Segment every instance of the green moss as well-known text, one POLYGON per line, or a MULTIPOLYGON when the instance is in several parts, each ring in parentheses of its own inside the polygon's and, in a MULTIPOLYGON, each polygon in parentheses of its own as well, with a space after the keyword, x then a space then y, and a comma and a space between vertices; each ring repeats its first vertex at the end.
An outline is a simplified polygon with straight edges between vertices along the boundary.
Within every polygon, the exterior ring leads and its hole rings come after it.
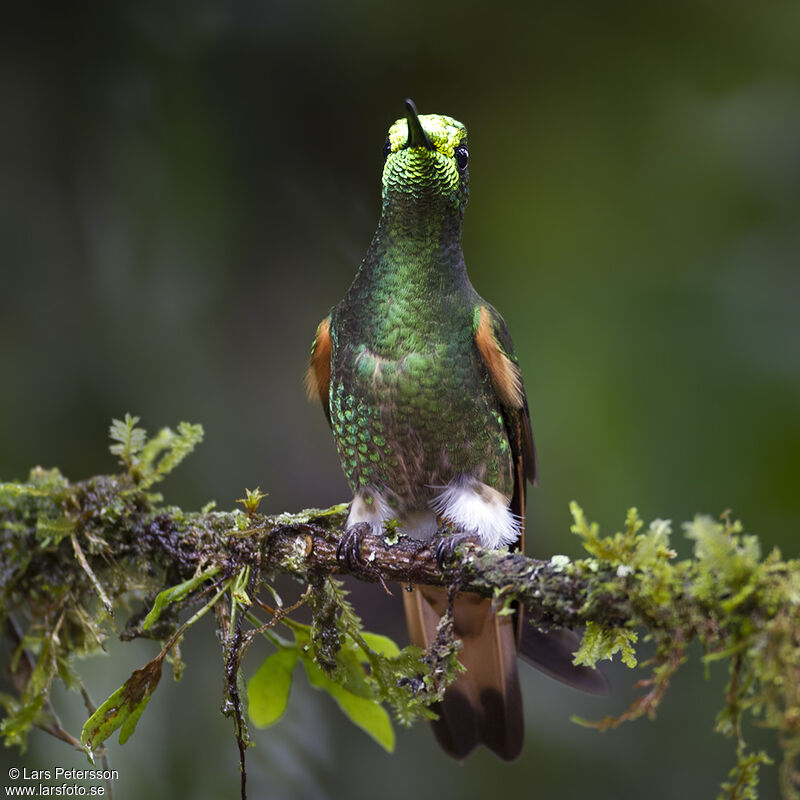
MULTIPOLYGON (((148 489, 178 463, 200 439, 201 428, 181 423, 175 433, 165 428, 149 441, 133 416, 112 425, 113 451, 123 465, 122 473, 71 484, 58 470, 34 469, 25 481, 0 484, 0 613, 12 652, 9 667, 17 693, 0 695, 5 714, 0 731, 6 743, 23 747, 31 726, 54 730, 50 692, 54 679, 80 691, 77 659, 98 652, 109 635, 147 636, 165 643, 157 665, 166 658, 179 670, 178 642, 198 615, 214 607, 225 658, 226 708, 236 720, 236 737, 247 738, 239 698, 241 658, 255 635, 263 635, 282 648, 293 647, 320 689, 327 691, 354 721, 387 748, 393 740, 384 705, 402 725, 433 715, 429 708, 458 673, 458 642, 446 613, 430 649, 399 648, 365 631, 339 582, 309 567, 311 547, 334 550, 346 518, 346 504, 268 518, 256 512, 263 495, 258 489, 245 494, 245 511, 221 512, 208 505, 199 514, 164 505, 148 489), (310 588, 298 602, 311 606, 312 625, 298 623, 271 587, 272 571, 288 571, 310 588), (106 601, 114 614, 133 606, 133 615, 119 635, 120 622, 103 608, 106 601), (294 643, 275 631, 278 624, 289 631, 294 643), (272 548, 277 540, 283 541, 278 562, 272 548)), ((629 667, 637 666, 639 641, 651 642, 652 656, 644 663, 643 694, 618 716, 592 724, 603 729, 656 712, 693 642, 699 642, 705 663, 726 661, 730 676, 716 720, 716 730, 735 742, 736 763, 722 787, 723 797, 739 800, 756 797, 759 767, 770 762, 765 754, 748 750, 745 733, 750 722, 775 730, 783 755, 780 776, 783 798, 799 797, 796 759, 800 750, 800 560, 784 560, 776 550, 763 557, 758 541, 732 519, 700 516, 681 527, 694 546, 693 557, 679 561, 671 545, 672 525, 659 518, 647 525, 632 508, 619 531, 605 537, 574 503, 572 529, 581 539, 589 557, 572 561, 562 555, 537 563, 519 554, 483 551, 468 544, 445 572, 445 579, 495 597, 499 608, 510 611, 521 601, 537 624, 587 627, 575 662, 592 666, 618 654, 629 667)), ((126 719, 117 720, 127 737, 156 684, 152 680, 142 694, 135 674, 119 690, 131 700, 126 719)), ((109 731, 95 718, 88 741, 97 746, 109 731)), ((385 542, 402 546, 395 522, 385 525, 385 542)), ((368 567, 378 570, 378 557, 368 567)))
POLYGON ((595 667, 600 660, 611 660, 616 653, 620 653, 622 662, 630 668, 634 668, 638 665, 634 646, 638 640, 638 633, 622 628, 607 628, 592 622, 588 622, 579 648, 573 660, 573 664, 595 667))
POLYGON ((688 643, 699 641, 706 663, 727 660, 731 674, 714 729, 736 741, 736 762, 719 797, 741 800, 757 797, 758 767, 772 762, 763 752, 749 752, 743 733, 744 718, 777 731, 784 756, 780 774, 783 798, 800 798, 796 760, 800 751, 800 629, 797 610, 800 605, 800 561, 783 561, 776 550, 763 559, 758 538, 744 533, 742 525, 725 514, 718 521, 703 515, 682 526, 686 535, 694 544, 694 558, 678 561, 669 545, 670 524, 656 519, 645 532, 634 508, 629 511, 623 531, 601 538, 597 524, 588 523, 581 509, 573 503, 573 531, 581 537, 588 552, 615 567, 620 584, 600 583, 588 595, 586 608, 595 608, 605 598, 624 589, 631 612, 624 627, 588 625, 575 663, 592 664, 619 651, 633 663, 635 636, 632 626, 644 628, 657 650, 644 684, 648 690, 622 715, 593 724, 603 729, 643 715, 654 716, 674 674, 685 660, 688 643))

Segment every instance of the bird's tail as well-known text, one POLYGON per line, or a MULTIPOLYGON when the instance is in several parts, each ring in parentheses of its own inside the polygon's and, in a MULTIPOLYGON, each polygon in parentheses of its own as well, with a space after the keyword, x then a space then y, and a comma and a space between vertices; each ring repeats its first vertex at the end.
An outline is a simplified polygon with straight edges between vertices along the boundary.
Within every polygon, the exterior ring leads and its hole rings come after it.
MULTIPOLYGON (((517 669, 517 649, 515 625, 512 616, 498 616, 493 613, 491 600, 471 593, 459 593, 454 602, 454 632, 463 644, 458 657, 466 669, 446 691, 443 700, 432 709, 440 716, 433 724, 434 733, 442 748, 455 759, 463 759, 479 744, 484 744, 507 762, 518 757, 522 749, 524 734, 523 708, 517 669)), ((415 585, 411 591, 403 593, 410 638, 415 645, 426 648, 433 642, 439 621, 447 606, 447 590, 437 587, 415 585)))
POLYGON ((519 656, 528 664, 551 677, 569 686, 591 694, 603 696, 609 694, 611 688, 601 670, 573 664, 573 658, 580 644, 580 637, 570 629, 556 629, 545 632, 539 630, 525 619, 523 614, 520 621, 519 648, 519 656))

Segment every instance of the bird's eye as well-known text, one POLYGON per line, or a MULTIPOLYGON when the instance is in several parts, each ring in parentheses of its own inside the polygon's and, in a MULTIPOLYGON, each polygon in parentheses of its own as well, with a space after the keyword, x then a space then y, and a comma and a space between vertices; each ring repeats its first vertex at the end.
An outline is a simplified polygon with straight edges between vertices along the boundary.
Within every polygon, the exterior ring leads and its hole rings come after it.
POLYGON ((383 149, 383 156, 384 160, 387 158, 391 151, 391 143, 389 137, 387 137, 384 144, 383 149))
POLYGON ((456 148, 454 153, 457 166, 460 171, 464 171, 467 166, 469 155, 467 148, 464 146, 460 146, 456 148))

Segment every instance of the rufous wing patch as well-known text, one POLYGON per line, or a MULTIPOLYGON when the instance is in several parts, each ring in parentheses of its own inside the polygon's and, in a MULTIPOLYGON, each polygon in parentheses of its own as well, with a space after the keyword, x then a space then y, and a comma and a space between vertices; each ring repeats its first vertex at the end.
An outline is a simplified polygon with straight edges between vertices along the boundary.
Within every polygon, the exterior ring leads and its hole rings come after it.
POLYGON ((306 390, 310 400, 320 399, 327 416, 329 416, 329 390, 331 371, 331 358, 332 346, 330 332, 330 318, 326 317, 318 326, 312 348, 310 363, 306 375, 306 390))
POLYGON ((495 389, 501 402, 505 405, 517 409, 522 408, 524 401, 521 375, 518 367, 501 348, 495 336, 490 311, 484 306, 480 306, 478 323, 475 335, 475 341, 481 356, 489 372, 495 389))

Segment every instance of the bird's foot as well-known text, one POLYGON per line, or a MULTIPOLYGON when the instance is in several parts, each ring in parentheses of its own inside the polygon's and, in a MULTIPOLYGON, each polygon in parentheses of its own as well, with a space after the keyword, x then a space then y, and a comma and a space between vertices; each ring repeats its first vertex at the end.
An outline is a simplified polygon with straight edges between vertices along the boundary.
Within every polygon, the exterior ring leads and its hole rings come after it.
POLYGON ((357 523, 347 529, 339 542, 336 552, 337 560, 344 562, 349 570, 353 570, 364 565, 365 561, 361 558, 360 551, 364 536, 371 531, 371 527, 369 523, 357 523))
POLYGON ((436 546, 436 558, 437 564, 440 570, 455 559, 456 555, 456 548, 461 545, 469 543, 475 544, 479 544, 479 537, 472 533, 461 532, 453 534, 447 534, 441 538, 436 546))

